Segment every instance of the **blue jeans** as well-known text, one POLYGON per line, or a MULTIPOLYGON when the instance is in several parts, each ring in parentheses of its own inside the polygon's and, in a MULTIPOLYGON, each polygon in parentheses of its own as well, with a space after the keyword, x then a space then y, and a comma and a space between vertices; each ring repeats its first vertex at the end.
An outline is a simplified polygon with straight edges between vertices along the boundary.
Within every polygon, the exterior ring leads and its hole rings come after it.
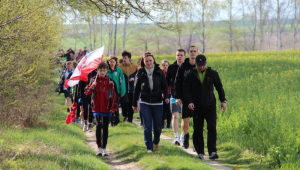
POLYGON ((162 125, 163 109, 163 105, 149 105, 142 103, 140 103, 140 111, 142 116, 144 128, 144 139, 147 150, 152 150, 153 152, 153 144, 157 145, 160 141, 160 137, 161 133, 162 125), (154 134, 154 138, 152 142, 152 124, 153 122, 154 134))

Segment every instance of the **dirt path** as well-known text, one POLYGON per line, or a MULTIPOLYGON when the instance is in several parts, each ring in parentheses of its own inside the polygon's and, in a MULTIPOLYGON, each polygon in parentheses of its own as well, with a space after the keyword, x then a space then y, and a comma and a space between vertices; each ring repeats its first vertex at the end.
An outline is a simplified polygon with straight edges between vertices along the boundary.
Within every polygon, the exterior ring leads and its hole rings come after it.
MULTIPOLYGON (((130 170, 134 169, 135 170, 143 170, 143 168, 136 163, 135 162, 131 162, 127 163, 122 161, 114 156, 114 154, 111 150, 107 149, 109 156, 103 157, 103 159, 106 163, 110 165, 116 170, 130 170)), ((96 144, 96 141, 95 132, 87 132, 89 131, 85 132, 87 143, 87 145, 93 149, 96 152, 98 148, 96 144)))
MULTIPOLYGON (((220 170, 233 170, 232 168, 223 166, 218 163, 217 161, 211 160, 210 160, 208 156, 204 156, 204 161, 208 164, 220 170)), ((192 148, 185 149, 181 147, 179 147, 183 150, 188 153, 196 157, 197 156, 196 152, 194 152, 192 148)), ((169 137, 162 134, 161 135, 161 139, 168 141, 172 143, 173 141, 173 139, 169 137)), ((133 121, 134 123, 140 126, 140 123, 135 121, 134 119, 133 121)))

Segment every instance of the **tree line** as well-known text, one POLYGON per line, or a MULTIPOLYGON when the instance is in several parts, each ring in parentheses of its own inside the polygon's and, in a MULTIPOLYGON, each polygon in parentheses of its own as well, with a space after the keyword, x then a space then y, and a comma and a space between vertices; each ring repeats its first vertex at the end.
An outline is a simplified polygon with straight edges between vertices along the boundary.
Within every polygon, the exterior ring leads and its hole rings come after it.
MULTIPOLYGON (((106 46, 107 55, 119 55, 122 50, 126 48, 137 55, 150 50, 157 54, 168 54, 173 53, 178 48, 186 49, 191 45, 196 45, 202 53, 212 52, 235 51, 277 50, 288 49, 296 49, 299 45, 299 24, 300 0, 226 0, 222 1, 214 0, 166 0, 163 12, 154 11, 153 15, 158 14, 157 20, 160 21, 160 25, 144 17, 139 17, 130 13, 114 15, 115 14, 107 15, 91 8, 84 13, 77 11, 72 15, 67 18, 71 24, 67 26, 72 30, 83 30, 85 37, 79 34, 73 33, 72 35, 62 34, 62 41, 66 38, 73 38, 76 42, 80 41, 91 49, 104 45, 106 46)), ((76 44, 74 41, 66 44, 76 44)))

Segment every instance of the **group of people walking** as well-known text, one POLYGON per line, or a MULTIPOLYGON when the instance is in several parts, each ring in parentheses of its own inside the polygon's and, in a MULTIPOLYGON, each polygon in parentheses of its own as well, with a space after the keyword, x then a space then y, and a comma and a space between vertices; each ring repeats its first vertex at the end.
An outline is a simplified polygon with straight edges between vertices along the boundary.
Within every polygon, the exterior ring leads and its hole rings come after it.
MULTIPOLYGON (((226 102, 225 93, 218 73, 214 70, 207 66, 207 61, 205 56, 198 53, 197 47, 191 46, 188 52, 190 58, 186 58, 186 52, 182 49, 176 50, 176 60, 171 66, 167 60, 163 60, 160 67, 156 61, 154 55, 146 51, 138 61, 138 65, 134 64, 131 59, 131 53, 127 51, 122 52, 122 61, 118 60, 116 56, 110 56, 106 61, 99 64, 97 69, 88 75, 90 81, 86 82, 81 81, 75 87, 73 100, 79 104, 77 117, 82 119, 84 131, 92 131, 92 124, 94 117, 96 121, 96 140, 98 147, 97 155, 108 155, 106 149, 109 123, 114 127, 120 122, 119 117, 119 105, 122 109, 123 121, 132 122, 134 111, 139 111, 139 113, 144 131, 144 139, 147 152, 150 153, 159 149, 161 131, 165 124, 168 129, 172 126, 174 137, 173 143, 181 146, 187 149, 189 146, 189 126, 190 118, 193 117, 193 124, 194 128, 193 139, 194 149, 197 153, 200 159, 204 159, 204 145, 203 132, 204 118, 207 122, 208 138, 207 145, 210 159, 218 159, 216 144, 217 137, 216 126, 216 99, 213 92, 215 87, 218 93, 221 104, 221 108, 224 112, 226 108, 226 102), (180 112, 182 117, 181 127, 182 132, 179 138, 179 116, 180 112)), ((68 79, 71 73, 71 63, 67 62, 66 70, 62 72, 60 83, 68 79)), ((69 89, 60 89, 65 93, 65 97, 72 97, 69 89)))

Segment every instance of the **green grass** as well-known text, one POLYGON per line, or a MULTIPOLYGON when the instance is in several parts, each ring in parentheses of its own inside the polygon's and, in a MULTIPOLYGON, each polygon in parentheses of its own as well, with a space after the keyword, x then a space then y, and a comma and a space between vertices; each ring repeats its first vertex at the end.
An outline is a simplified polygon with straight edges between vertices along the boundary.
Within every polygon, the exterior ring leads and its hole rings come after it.
MULTIPOLYGON (((251 169, 262 170, 271 169, 266 166, 266 163, 262 161, 262 159, 261 155, 256 154, 240 147, 237 143, 230 142, 226 143, 222 143, 218 142, 217 147, 220 158, 217 160, 221 165, 233 168, 251 169)), ((169 130, 165 128, 163 129, 162 130, 162 134, 167 136, 171 138, 175 138, 173 133, 172 128, 169 130)), ((193 147, 193 143, 192 136, 193 132, 192 119, 190 121, 190 127, 189 129, 190 137, 189 144, 190 142, 190 147, 193 147)), ((138 122, 141 122, 139 121, 141 120, 136 118, 138 114, 137 111, 134 115, 134 120, 138 122)), ((207 131, 204 127, 204 140, 206 141, 207 138, 207 131)), ((181 133, 181 127, 180 123, 181 121, 181 117, 179 117, 179 136, 181 133)), ((206 142, 205 143, 205 151, 207 155, 208 153, 206 145, 206 142)), ((206 125, 203 126, 206 127, 206 125)))
POLYGON ((44 115, 48 121, 44 123, 44 126, 37 125, 33 127, 24 129, 20 127, 14 128, 1 128, 0 137, 0 162, 1 160, 0 169, 112 169, 111 166, 103 162, 102 159, 96 156, 94 151, 86 145, 85 136, 78 126, 80 125, 72 123, 68 125, 65 123, 66 113, 64 105, 64 99, 63 94, 57 96, 54 94, 49 94, 49 100, 52 100, 53 105, 50 113, 44 113, 44 115))
POLYGON ((182 150, 178 147, 173 145, 167 141, 161 140, 160 143, 160 147, 157 152, 149 153, 146 152, 146 148, 144 142, 143 134, 143 130, 139 126, 132 123, 125 122, 121 122, 118 126, 109 128, 109 134, 108 143, 107 147, 113 150, 116 157, 120 159, 125 162, 136 162, 143 167, 148 170, 163 169, 204 169, 202 170, 210 169, 214 169, 214 168, 202 161, 195 157, 190 155, 182 150))

